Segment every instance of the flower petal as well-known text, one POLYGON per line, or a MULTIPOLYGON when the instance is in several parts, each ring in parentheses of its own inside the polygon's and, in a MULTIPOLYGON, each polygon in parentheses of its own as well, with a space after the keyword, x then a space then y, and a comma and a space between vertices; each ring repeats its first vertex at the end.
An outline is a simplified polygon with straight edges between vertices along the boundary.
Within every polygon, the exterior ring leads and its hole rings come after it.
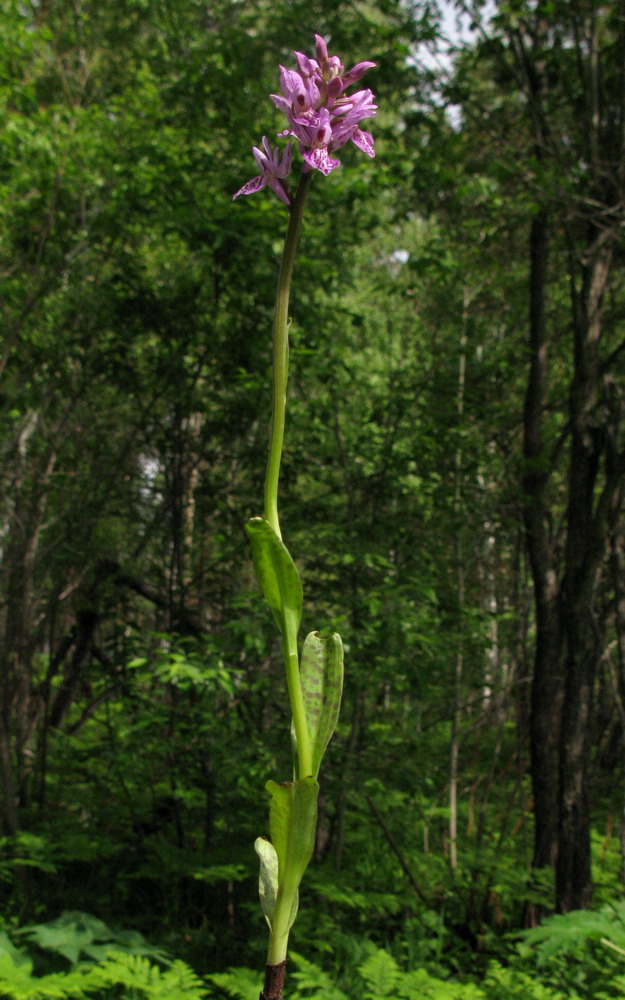
POLYGON ((351 137, 354 144, 371 158, 375 158, 374 140, 371 134, 363 130, 356 129, 351 137))
POLYGON ((311 59, 303 53, 296 50, 294 52, 300 74, 304 77, 310 77, 319 68, 316 60, 311 59))
POLYGON ((233 195, 233 200, 242 195, 246 195, 254 193, 265 187, 266 181, 265 177, 262 174, 249 181, 233 195))
MULTIPOLYGON (((257 147, 252 147, 252 151, 257 164, 262 174, 267 168, 270 163, 267 154, 257 147)), ((263 145, 265 140, 263 138, 263 145)), ((270 157, 270 150, 269 155, 270 157)))
POLYGON ((369 61, 363 61, 357 64, 344 76, 344 87, 346 87, 357 81, 370 69, 375 67, 376 63, 369 61))
POLYGON ((291 142, 289 142, 285 148, 279 163, 280 164, 275 174, 279 177, 287 177, 291 170, 292 150, 291 142))
POLYGON ((267 186, 271 188, 281 201, 288 206, 290 206, 290 200, 280 181, 274 177, 268 176, 266 179, 267 186))
POLYGON ((328 52, 327 45, 324 39, 319 35, 315 34, 316 50, 317 61, 320 63, 325 62, 328 58, 328 52))
POLYGON ((332 159, 329 155, 327 148, 323 147, 309 150, 302 150, 303 159, 313 168, 318 170, 327 176, 332 170, 340 166, 340 161, 332 159))
POLYGON ((270 97, 276 107, 281 111, 287 114, 291 111, 291 103, 288 99, 281 95, 271 94, 270 97))

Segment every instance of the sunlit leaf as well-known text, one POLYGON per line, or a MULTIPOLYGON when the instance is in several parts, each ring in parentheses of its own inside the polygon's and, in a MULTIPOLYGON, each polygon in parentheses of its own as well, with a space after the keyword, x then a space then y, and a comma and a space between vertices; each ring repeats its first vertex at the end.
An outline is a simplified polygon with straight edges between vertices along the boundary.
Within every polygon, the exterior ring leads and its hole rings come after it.
MULTIPOLYGON (((323 639, 318 632, 311 632, 305 640, 301 660, 300 675, 306 715, 311 744, 313 777, 317 778, 323 755, 337 724, 340 708, 343 683, 343 649, 340 636, 336 633, 323 639)), ((296 747, 295 730, 292 726, 292 738, 296 747)))
POLYGON ((296 567, 284 543, 279 539, 271 525, 264 518, 254 517, 247 522, 246 530, 251 542, 253 560, 257 578, 264 596, 267 601, 282 632, 290 629, 296 635, 300 623, 303 597, 301 581, 296 567))

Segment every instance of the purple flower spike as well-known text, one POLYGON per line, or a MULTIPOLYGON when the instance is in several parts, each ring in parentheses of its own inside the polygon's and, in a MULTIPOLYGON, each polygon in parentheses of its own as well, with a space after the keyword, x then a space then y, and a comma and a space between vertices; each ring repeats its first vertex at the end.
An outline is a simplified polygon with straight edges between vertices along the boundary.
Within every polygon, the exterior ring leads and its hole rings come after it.
POLYGON ((233 196, 233 200, 240 196, 254 193, 268 186, 272 189, 277 196, 289 207, 290 200, 286 189, 281 180, 289 174, 291 167, 291 146, 289 142, 281 157, 277 149, 272 150, 266 137, 263 137, 262 142, 265 151, 253 146, 253 154, 261 171, 260 175, 249 181, 233 196))
MULTIPOLYGON (((304 172, 314 169, 326 175, 341 165, 340 161, 332 157, 332 153, 351 141, 369 157, 375 157, 374 140, 370 133, 360 128, 361 121, 376 116, 377 109, 373 93, 369 89, 346 95, 346 90, 377 64, 370 61, 360 61, 347 74, 339 56, 329 55, 327 44, 321 35, 315 35, 315 59, 296 51, 297 70, 280 67, 281 94, 270 95, 274 104, 287 117, 288 127, 279 133, 280 138, 291 136, 297 140, 304 163, 304 172)), ((283 180, 291 170, 291 144, 287 146, 282 156, 270 147, 264 136, 261 149, 254 147, 253 151, 261 173, 241 188, 234 196, 253 193, 269 186, 285 204, 290 205, 290 192, 283 180)))

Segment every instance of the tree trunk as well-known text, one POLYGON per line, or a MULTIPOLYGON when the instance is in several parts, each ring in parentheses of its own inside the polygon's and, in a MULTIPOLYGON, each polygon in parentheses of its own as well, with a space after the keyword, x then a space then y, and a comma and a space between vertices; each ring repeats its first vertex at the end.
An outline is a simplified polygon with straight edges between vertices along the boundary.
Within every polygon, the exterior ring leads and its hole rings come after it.
POLYGON ((608 440, 599 354, 601 331, 601 306, 609 275, 611 256, 610 230, 590 230, 588 250, 582 273, 581 293, 577 294, 573 280, 574 373, 570 398, 571 446, 568 485, 567 534, 561 604, 561 619, 566 655, 565 659, 566 683, 560 750, 559 847, 556 869, 556 898, 558 911, 588 907, 592 894, 588 773, 594 681, 601 650, 601 636, 595 615, 595 594, 606 555, 613 501, 620 486, 620 469, 607 461, 602 487, 597 500, 597 490, 601 461, 606 455, 608 440))
POLYGON ((534 588, 536 639, 531 696, 530 733, 530 752, 535 824, 533 868, 554 866, 557 853, 558 748, 563 684, 562 680, 558 605, 559 591, 550 530, 550 510, 547 492, 551 461, 544 444, 543 424, 547 393, 548 339, 546 320, 546 302, 548 247, 548 221, 546 212, 540 211, 533 219, 530 234, 530 285, 529 289, 530 367, 524 406, 524 446, 525 472, 523 481, 525 530, 534 588))

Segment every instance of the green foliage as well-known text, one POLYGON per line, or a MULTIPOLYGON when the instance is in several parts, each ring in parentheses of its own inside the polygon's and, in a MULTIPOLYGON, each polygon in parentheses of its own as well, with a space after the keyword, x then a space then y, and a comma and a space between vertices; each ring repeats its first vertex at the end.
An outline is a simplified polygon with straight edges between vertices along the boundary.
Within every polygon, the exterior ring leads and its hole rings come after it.
MULTIPOLYGON (((122 953, 111 953, 107 961, 103 962, 91 975, 94 986, 103 989, 109 986, 120 986, 132 996, 133 992, 141 1000, 177 1000, 205 1000, 208 995, 200 979, 185 963, 179 960, 175 961, 165 971, 142 956, 122 953)), ((92 988, 89 981, 88 989, 92 988)))
POLYGON ((234 998, 234 1000, 258 1000, 259 988, 259 973, 245 968, 231 968, 228 972, 212 974, 209 978, 211 982, 218 986, 225 996, 234 998))
POLYGON ((396 995, 400 971, 394 959, 383 950, 378 950, 370 956, 358 970, 365 982, 366 986, 363 996, 368 1000, 375 1000, 379 997, 387 997, 396 995))
POLYGON ((308 997, 312 1000, 321 1000, 325 997, 329 1000, 346 1000, 346 994, 334 984, 331 977, 314 963, 296 952, 290 952, 290 959, 295 967, 290 977, 299 995, 303 997, 308 997))
POLYGON ((59 955, 71 963, 70 970, 38 975, 34 974, 34 962, 23 950, 15 948, 5 936, 0 941, 0 990, 6 1000, 112 1000, 204 1000, 209 996, 201 981, 188 965, 179 960, 171 962, 159 950, 149 946, 136 932, 111 932, 103 922, 89 914, 65 913, 57 921, 23 929, 22 935, 41 948, 59 955), (148 955, 157 957, 159 964, 149 960, 148 955), (78 960, 81 954, 89 958, 89 962, 78 960))
POLYGON ((74 965, 82 956, 98 961, 102 959, 112 950, 163 959, 164 955, 159 949, 148 944, 141 934, 135 931, 119 930, 113 931, 102 921, 91 914, 77 911, 65 911, 55 920, 40 924, 21 927, 18 933, 20 937, 26 938, 31 945, 35 945, 45 951, 60 955, 74 965))
POLYGON ((142 957, 113 952, 105 959, 92 967, 78 966, 68 972, 36 976, 32 975, 32 967, 27 961, 15 966, 7 955, 0 955, 0 989, 5 1000, 90 1000, 183 1000, 206 1000, 209 995, 197 976, 185 963, 176 960, 166 971, 142 957))
POLYGON ((520 955, 532 964, 542 979, 565 993, 568 989, 576 989, 583 996, 606 997, 619 995, 623 964, 622 952, 625 947, 625 901, 620 900, 595 911, 580 910, 550 917, 539 926, 525 933, 519 948, 520 955))
MULTIPOLYGON (((383 1000, 388 997, 396 997, 402 1000, 503 1000, 514 997, 520 1000, 580 1000, 585 994, 572 991, 563 992, 541 983, 536 976, 515 968, 492 963, 481 983, 437 978, 423 969, 405 971, 401 968, 388 952, 369 946, 367 957, 354 966, 343 970, 336 981, 318 965, 295 952, 290 953, 293 965, 289 972, 289 995, 295 1000, 383 1000)), ((238 968, 209 977, 227 996, 240 1000, 256 1000, 254 990, 258 990, 257 979, 250 970, 238 968)))
POLYGON ((53 873, 55 869, 53 864, 47 856, 46 844, 42 838, 27 832, 21 832, 13 837, 6 837, 0 838, 0 881, 11 883, 15 880, 17 870, 30 867, 38 869, 43 872, 53 873))
POLYGON ((502 966, 496 963, 491 963, 483 983, 484 995, 490 1000, 523 1000, 528 997, 532 1000, 580 1000, 586 995, 567 988, 563 991, 541 982, 540 977, 536 972, 531 973, 512 966, 502 966))

